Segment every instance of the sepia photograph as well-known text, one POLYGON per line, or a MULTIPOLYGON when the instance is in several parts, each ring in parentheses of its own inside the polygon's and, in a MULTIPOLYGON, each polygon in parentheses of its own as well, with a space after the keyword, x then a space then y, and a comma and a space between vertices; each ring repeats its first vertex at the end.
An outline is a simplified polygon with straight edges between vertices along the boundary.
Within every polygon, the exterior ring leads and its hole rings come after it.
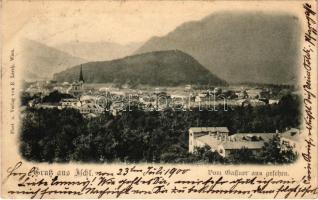
MULTIPOLYGON (((101 35, 85 38, 85 32, 95 30, 101 25, 79 24, 77 29, 70 29, 49 37, 44 35, 37 36, 43 40, 33 37, 21 39, 22 49, 21 56, 24 61, 23 89, 21 95, 22 120, 21 133, 21 154, 26 160, 40 162, 122 162, 134 163, 138 162, 181 163, 221 163, 225 164, 244 163, 273 164, 291 163, 298 159, 298 140, 302 135, 299 71, 297 67, 299 63, 299 53, 300 23, 298 17, 287 13, 224 11, 202 14, 194 18, 183 16, 180 23, 170 22, 168 17, 148 15, 157 21, 157 26, 169 26, 169 31, 153 30, 146 25, 138 28, 145 32, 152 32, 140 41, 129 41, 123 36, 112 39, 113 32, 105 32, 101 35)), ((147 24, 148 19, 130 15, 136 23, 147 24)), ((131 30, 123 21, 118 29, 129 29, 122 35, 128 35, 131 30)), ((40 29, 48 29, 49 24, 41 24, 40 29)), ((60 30, 69 25, 61 21, 60 30)))

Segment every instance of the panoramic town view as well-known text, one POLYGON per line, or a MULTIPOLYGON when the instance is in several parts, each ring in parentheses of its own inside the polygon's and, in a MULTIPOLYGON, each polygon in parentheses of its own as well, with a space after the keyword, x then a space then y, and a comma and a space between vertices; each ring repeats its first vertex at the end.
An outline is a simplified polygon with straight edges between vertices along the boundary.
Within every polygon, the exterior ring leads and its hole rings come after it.
POLYGON ((258 164, 278 164, 291 163, 297 160, 301 133, 300 90, 297 81, 297 54, 290 45, 298 35, 294 28, 296 22, 292 16, 259 15, 255 19, 252 14, 235 14, 229 17, 218 14, 212 14, 199 21, 182 24, 165 36, 152 38, 141 44, 127 46, 117 56, 109 57, 98 56, 96 52, 114 52, 124 46, 77 42, 52 47, 30 39, 24 40, 26 70, 21 93, 21 155, 27 160, 38 162, 45 162, 154 163, 258 164), (228 30, 222 35, 216 33, 222 30, 228 30), (285 29, 276 29, 278 23, 285 29), (280 34, 287 35, 282 41, 280 34), (250 19, 249 24, 245 23, 246 18, 250 19), (234 24, 238 25, 233 33, 234 24), (259 37, 260 28, 263 36, 259 37), (278 18, 281 20, 267 20, 278 18), (243 45, 249 42, 248 47, 243 45))

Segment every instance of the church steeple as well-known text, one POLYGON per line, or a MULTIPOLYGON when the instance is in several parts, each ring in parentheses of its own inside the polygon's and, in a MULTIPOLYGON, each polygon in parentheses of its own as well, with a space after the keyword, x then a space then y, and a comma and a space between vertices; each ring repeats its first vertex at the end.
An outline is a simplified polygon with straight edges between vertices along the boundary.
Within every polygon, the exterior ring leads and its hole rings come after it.
POLYGON ((84 81, 82 69, 82 65, 81 65, 79 78, 79 82, 83 82, 84 84, 84 81))

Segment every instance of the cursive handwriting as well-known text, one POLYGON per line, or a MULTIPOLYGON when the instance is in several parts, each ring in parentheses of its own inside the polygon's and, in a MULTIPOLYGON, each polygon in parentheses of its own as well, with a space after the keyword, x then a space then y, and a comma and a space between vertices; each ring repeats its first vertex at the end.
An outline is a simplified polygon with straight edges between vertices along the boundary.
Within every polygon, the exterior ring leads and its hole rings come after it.
POLYGON ((312 7, 309 3, 305 3, 303 6, 305 10, 305 14, 307 22, 307 30, 305 34, 305 41, 309 43, 314 46, 315 46, 316 40, 317 31, 315 27, 316 27, 316 21, 314 20, 316 13, 312 8, 312 7))
MULTIPOLYGON (((134 166, 127 169, 129 176, 123 174, 124 170, 120 168, 112 171, 91 171, 92 176, 61 176, 56 176, 47 176, 34 172, 39 170, 32 166, 30 169, 23 169, 23 162, 19 162, 7 169, 6 181, 14 180, 14 184, 10 183, 10 189, 6 192, 11 195, 21 195, 28 198, 37 198, 39 199, 48 198, 54 195, 54 197, 68 197, 73 198, 77 196, 85 199, 84 195, 88 195, 92 198, 124 198, 131 195, 149 195, 172 194, 220 194, 230 194, 242 198, 251 198, 255 195, 268 195, 265 197, 272 198, 305 197, 317 194, 317 188, 313 186, 304 179, 298 181, 291 178, 285 177, 280 180, 279 176, 262 178, 257 176, 243 178, 239 177, 234 178, 231 176, 212 175, 202 179, 198 178, 190 178, 184 174, 192 173, 190 169, 184 169, 176 167, 172 168, 162 166, 156 167, 149 166, 139 167, 134 166)), ((307 154, 306 159, 311 159, 307 154)), ((79 172, 75 169, 74 174, 79 172)), ((312 146, 309 140, 308 145, 312 146)))
MULTIPOLYGON (((315 146, 312 134, 313 126, 313 121, 316 115, 313 106, 313 102, 315 102, 316 96, 314 90, 312 86, 312 59, 314 52, 313 46, 315 46, 317 33, 315 17, 316 13, 312 8, 310 3, 303 4, 304 12, 306 18, 307 24, 307 29, 305 33, 305 37, 304 39, 305 43, 303 49, 303 64, 305 83, 303 86, 304 100, 303 98, 304 106, 304 113, 305 131, 307 136, 305 140, 306 146, 306 151, 301 154, 306 163, 305 169, 307 170, 304 182, 310 183, 312 176, 312 148, 315 146)), ((289 187, 288 190, 292 190, 289 187)))

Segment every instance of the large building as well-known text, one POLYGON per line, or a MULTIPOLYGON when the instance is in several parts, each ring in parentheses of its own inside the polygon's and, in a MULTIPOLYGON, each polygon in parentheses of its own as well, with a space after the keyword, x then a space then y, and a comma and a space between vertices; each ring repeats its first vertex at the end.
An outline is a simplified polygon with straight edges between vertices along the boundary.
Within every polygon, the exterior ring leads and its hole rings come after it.
POLYGON ((224 127, 191 127, 189 130, 189 152, 194 153, 196 147, 200 147, 209 146, 212 151, 218 152, 221 156, 226 157, 235 151, 244 148, 249 150, 255 155, 259 155, 262 151, 265 143, 272 139, 275 135, 279 134, 281 137, 281 141, 283 146, 289 146, 293 147, 295 151, 299 150, 298 143, 300 135, 300 131, 294 128, 288 129, 284 132, 280 133, 238 133, 230 135, 228 128, 224 127))
POLYGON ((227 127, 191 127, 189 130, 189 152, 193 154, 195 147, 202 147, 206 145, 210 146, 212 151, 218 150, 217 149, 218 145, 227 139, 229 135, 229 131, 227 127))

